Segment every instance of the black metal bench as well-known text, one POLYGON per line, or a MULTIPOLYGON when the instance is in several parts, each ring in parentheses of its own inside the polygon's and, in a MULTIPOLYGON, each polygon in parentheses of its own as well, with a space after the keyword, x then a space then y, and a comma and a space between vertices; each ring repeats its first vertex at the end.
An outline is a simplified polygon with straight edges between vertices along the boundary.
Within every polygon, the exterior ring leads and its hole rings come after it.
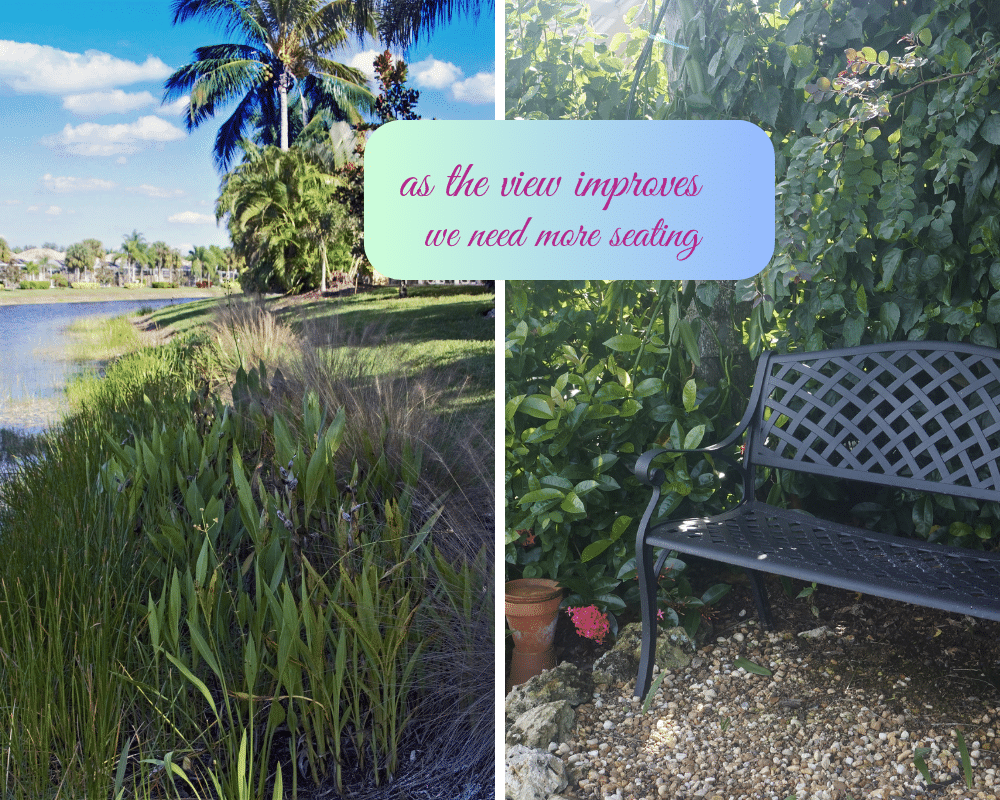
POLYGON ((721 443, 689 452, 709 454, 736 469, 743 479, 743 498, 736 507, 717 516, 650 524, 666 474, 652 462, 667 450, 658 447, 642 454, 635 465, 636 478, 653 487, 652 497, 640 523, 636 545, 644 638, 635 695, 644 697, 651 683, 655 644, 657 577, 671 550, 743 567, 747 572, 761 624, 773 625, 761 571, 992 620, 1000 620, 1000 552, 976 551, 879 533, 759 502, 754 496, 754 475, 757 465, 981 501, 1000 501, 1000 350, 980 346, 937 342, 907 342, 793 354, 765 354, 760 359, 749 406, 738 427, 721 443), (735 461, 736 444, 744 443, 742 463, 735 461), (654 564, 654 549, 663 549, 654 564))

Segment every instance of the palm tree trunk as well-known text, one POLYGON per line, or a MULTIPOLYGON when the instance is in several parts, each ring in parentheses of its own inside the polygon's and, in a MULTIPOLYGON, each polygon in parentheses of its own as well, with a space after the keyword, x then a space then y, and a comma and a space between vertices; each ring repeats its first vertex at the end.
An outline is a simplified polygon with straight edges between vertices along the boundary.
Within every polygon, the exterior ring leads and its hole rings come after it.
POLYGON ((282 73, 278 82, 278 86, 280 105, 280 149, 287 152, 289 148, 289 140, 288 99, 288 90, 291 80, 287 67, 283 67, 282 73))
POLYGON ((325 239, 320 239, 320 249, 322 269, 321 280, 321 293, 325 294, 327 290, 327 277, 328 265, 326 244, 325 239))

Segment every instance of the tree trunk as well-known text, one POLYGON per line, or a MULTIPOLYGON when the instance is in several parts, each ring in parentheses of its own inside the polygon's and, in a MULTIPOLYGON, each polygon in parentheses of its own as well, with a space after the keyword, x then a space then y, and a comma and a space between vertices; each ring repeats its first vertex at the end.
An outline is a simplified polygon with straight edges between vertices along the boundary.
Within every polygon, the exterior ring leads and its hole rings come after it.
POLYGON ((321 279, 321 293, 325 294, 327 290, 327 277, 328 265, 326 244, 324 238, 320 242, 320 249, 322 270, 321 279))
MULTIPOLYGON (((725 353, 733 355, 732 372, 728 380, 740 391, 746 391, 752 381, 754 366, 750 358, 749 351, 742 343, 742 337, 737 327, 738 321, 748 318, 751 310, 750 303, 736 303, 735 298, 735 280, 721 280, 716 282, 719 288, 717 299, 707 317, 707 325, 703 323, 698 339, 698 346, 701 363, 695 375, 709 385, 718 386, 726 377, 723 370, 722 358, 725 353)), ((689 318, 693 311, 693 305, 689 312, 689 318)))
POLYGON ((280 105, 280 149, 287 152, 289 148, 289 141, 288 100, 288 90, 290 82, 290 76, 287 67, 283 67, 282 73, 279 79, 278 86, 280 105))

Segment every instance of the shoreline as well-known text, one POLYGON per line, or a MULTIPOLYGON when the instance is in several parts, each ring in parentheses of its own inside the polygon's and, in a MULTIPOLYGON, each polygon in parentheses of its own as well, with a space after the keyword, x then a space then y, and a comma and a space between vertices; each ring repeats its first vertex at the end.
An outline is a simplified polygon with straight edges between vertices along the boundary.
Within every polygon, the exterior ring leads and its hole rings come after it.
POLYGON ((232 293, 220 288, 202 289, 191 287, 182 287, 175 289, 155 289, 151 288, 129 289, 114 287, 89 289, 17 289, 9 291, 0 291, 0 305, 59 304, 131 300, 154 300, 222 298, 232 293))

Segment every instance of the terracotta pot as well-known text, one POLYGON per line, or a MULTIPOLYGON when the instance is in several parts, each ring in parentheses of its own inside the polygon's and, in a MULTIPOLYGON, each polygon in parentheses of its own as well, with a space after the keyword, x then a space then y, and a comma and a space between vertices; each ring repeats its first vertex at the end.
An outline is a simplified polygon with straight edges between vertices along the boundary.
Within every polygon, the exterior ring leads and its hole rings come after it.
POLYGON ((555 581, 546 579, 520 579, 505 583, 505 615, 513 637, 514 650, 511 658, 510 679, 511 686, 519 685, 545 670, 557 666, 553 644, 559 606, 562 599, 563 590, 555 581))

